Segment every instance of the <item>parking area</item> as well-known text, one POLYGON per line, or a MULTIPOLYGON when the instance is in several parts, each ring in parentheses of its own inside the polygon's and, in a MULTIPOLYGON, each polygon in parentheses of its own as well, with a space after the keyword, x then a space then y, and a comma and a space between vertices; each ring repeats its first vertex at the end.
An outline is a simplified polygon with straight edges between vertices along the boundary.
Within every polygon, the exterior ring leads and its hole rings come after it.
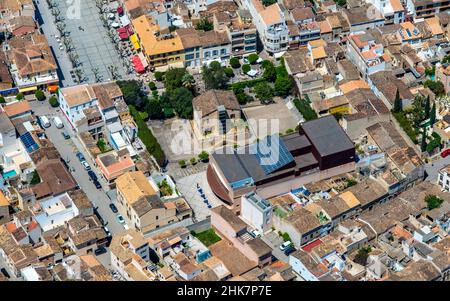
POLYGON ((289 262, 289 258, 281 251, 279 247, 283 243, 283 239, 275 232, 271 231, 266 233, 260 238, 273 249, 272 254, 279 260, 283 261, 287 263, 289 262))
POLYGON ((289 129, 294 130, 298 123, 297 119, 288 108, 282 99, 277 97, 273 99, 276 102, 268 105, 261 105, 244 108, 243 107, 243 111, 247 118, 247 120, 253 120, 257 121, 255 125, 259 125, 259 128, 252 128, 253 133, 257 133, 258 138, 263 138, 269 134, 280 133, 285 133, 289 129), (274 128, 274 133, 270 133, 270 127, 272 119, 279 120, 278 129, 274 128), (268 132, 263 132, 265 131, 261 128, 260 122, 265 122, 263 121, 267 121, 268 132))
POLYGON ((182 193, 191 207, 194 212, 194 215, 197 221, 203 220, 210 215, 210 210, 197 190, 197 183, 201 189, 202 189, 212 208, 217 207, 223 203, 214 195, 207 182, 206 175, 206 171, 200 173, 194 174, 177 180, 176 182, 178 190, 182 193))

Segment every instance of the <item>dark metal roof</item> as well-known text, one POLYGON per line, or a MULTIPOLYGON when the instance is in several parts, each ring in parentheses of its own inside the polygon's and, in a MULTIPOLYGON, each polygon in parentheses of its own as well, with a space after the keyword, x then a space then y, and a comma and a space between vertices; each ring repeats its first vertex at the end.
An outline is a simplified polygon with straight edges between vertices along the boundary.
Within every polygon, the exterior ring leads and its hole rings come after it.
POLYGON ((301 125, 303 131, 321 156, 325 156, 354 148, 354 146, 352 142, 345 132, 338 123, 335 118, 335 116, 328 116, 306 122, 301 125))

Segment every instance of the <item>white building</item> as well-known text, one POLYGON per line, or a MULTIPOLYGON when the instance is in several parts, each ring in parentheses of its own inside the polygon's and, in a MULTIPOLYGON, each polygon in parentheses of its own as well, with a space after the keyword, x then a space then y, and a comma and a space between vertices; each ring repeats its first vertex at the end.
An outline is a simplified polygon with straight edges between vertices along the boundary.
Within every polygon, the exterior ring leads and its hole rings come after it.
POLYGON ((58 99, 61 109, 71 124, 75 129, 76 125, 76 122, 86 117, 85 116, 83 110, 90 107, 97 106, 98 104, 98 100, 91 86, 87 84, 81 85, 59 89, 58 92, 58 99))
POLYGON ((441 188, 442 191, 450 192, 450 165, 448 165, 440 170, 439 172, 438 179, 438 184, 441 188))
POLYGON ((241 217, 251 226, 256 229, 260 232, 263 233, 270 229, 272 225, 272 213, 273 209, 271 205, 267 200, 263 199, 253 192, 249 193, 241 197, 241 217))
POLYGON ((40 203, 40 211, 36 213, 35 218, 38 223, 44 232, 46 232, 60 226, 63 226, 66 222, 75 217, 79 215, 79 211, 70 197, 67 192, 63 194, 47 200, 40 203))
POLYGON ((382 44, 376 44, 375 39, 371 34, 363 32, 359 34, 350 35, 347 44, 347 56, 350 61, 355 65, 360 72, 362 77, 367 80, 368 75, 381 71, 386 70, 386 63, 383 57, 384 53, 384 48, 382 44))
POLYGON ((377 10, 381 12, 385 19, 385 24, 398 24, 404 21, 405 17, 405 9, 402 4, 400 0, 365 0, 365 2, 373 5, 377 10))
POLYGON ((279 53, 287 50, 289 43, 289 32, 284 14, 277 3, 271 5, 266 7, 258 0, 245 0, 244 5, 249 10, 257 29, 262 44, 267 52, 271 54, 279 53))

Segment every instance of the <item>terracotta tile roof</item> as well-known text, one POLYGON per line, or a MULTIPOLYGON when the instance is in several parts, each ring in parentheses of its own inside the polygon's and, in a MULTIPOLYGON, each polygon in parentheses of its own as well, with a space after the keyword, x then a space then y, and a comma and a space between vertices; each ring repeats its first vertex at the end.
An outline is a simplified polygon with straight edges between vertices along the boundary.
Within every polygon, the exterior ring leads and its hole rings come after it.
POLYGON ((400 0, 390 0, 390 3, 392 7, 394 12, 396 12, 403 11, 404 9, 403 5, 401 4, 400 0))
POLYGON ((63 87, 60 91, 64 97, 67 103, 70 107, 77 106, 91 101, 95 99, 95 95, 94 91, 90 85, 86 84, 82 85, 80 85, 64 88, 63 87))
POLYGON ((7 116, 11 118, 12 117, 31 111, 31 108, 28 102, 29 101, 24 100, 26 101, 15 102, 11 104, 7 105, 6 104, 3 108, 7 116))
POLYGON ((138 171, 133 172, 128 172, 120 176, 116 180, 116 186, 125 199, 129 204, 133 204, 135 202, 141 197, 147 195, 156 195, 156 191, 142 172, 138 171))
POLYGON ((340 90, 345 94, 346 94, 356 89, 370 89, 369 85, 363 80, 352 80, 354 81, 350 81, 339 86, 340 90))
POLYGON ((201 116, 206 116, 217 110, 218 106, 223 105, 226 110, 240 110, 240 106, 238 102, 236 97, 232 91, 222 90, 209 90, 198 96, 193 99, 193 105, 195 110, 201 112, 201 116))
POLYGON ((327 55, 325 51, 324 47, 320 46, 322 47, 313 48, 311 52, 312 54, 312 58, 315 60, 325 58, 327 57, 327 55))

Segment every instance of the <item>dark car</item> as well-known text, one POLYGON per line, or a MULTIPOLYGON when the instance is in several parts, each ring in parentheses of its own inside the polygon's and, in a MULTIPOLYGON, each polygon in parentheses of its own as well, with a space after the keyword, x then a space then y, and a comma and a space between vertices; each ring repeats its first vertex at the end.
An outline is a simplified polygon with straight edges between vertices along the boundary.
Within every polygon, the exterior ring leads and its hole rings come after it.
POLYGON ((63 131, 62 134, 65 140, 66 138, 66 140, 70 139, 70 135, 65 131, 63 131))
POLYGON ((91 180, 95 181, 93 182, 97 181, 97 176, 94 171, 90 170, 89 169, 88 174, 91 180))
POLYGON ((3 269, 0 269, 1 273, 7 278, 10 278, 10 276, 8 272, 7 272, 5 268, 1 268, 3 269))
POLYGON ((101 189, 102 187, 100 183, 99 183, 97 179, 96 179, 92 181, 94 182, 93 183, 97 189, 101 189))
POLYGON ((117 207, 113 204, 111 203, 109 206, 113 213, 118 213, 118 211, 117 207))
POLYGON ((77 152, 76 155, 80 162, 81 162, 85 161, 85 157, 84 156, 81 152, 77 152))
POLYGON ((107 252, 107 249, 103 247, 100 247, 94 251, 95 255, 97 256, 103 254, 107 252))
POLYGON ((288 256, 297 250, 293 247, 291 246, 289 247, 288 248, 284 250, 284 254, 287 256, 288 256))

